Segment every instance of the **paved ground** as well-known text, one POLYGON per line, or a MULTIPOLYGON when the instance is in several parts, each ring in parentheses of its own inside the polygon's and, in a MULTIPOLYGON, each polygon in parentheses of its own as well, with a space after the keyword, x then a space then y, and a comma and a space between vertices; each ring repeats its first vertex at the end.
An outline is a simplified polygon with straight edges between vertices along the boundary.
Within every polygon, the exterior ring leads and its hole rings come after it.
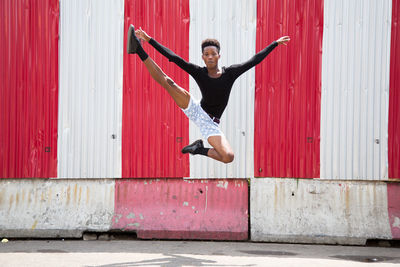
POLYGON ((27 241, 19 240, 6 243, 0 243, 0 266, 90 266, 117 267, 140 266, 245 266, 325 266, 395 266, 400 265, 400 248, 341 246, 303 245, 264 243, 236 242, 175 241, 143 241, 139 240, 111 241, 57 241, 53 240, 33 241, 27 241))

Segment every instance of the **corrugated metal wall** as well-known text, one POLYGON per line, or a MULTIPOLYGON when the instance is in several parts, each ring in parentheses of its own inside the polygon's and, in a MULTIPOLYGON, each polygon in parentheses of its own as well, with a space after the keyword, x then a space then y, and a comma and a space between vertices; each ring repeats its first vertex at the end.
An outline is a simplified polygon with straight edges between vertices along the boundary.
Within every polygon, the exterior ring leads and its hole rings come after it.
MULTIPOLYGON (((265 177, 319 177, 321 152, 321 177, 331 179, 383 179, 399 177, 400 142, 397 134, 399 122, 397 79, 398 65, 397 23, 399 14, 398 1, 385 0, 380 3, 372 0, 347 2, 327 0, 325 10, 321 1, 246 1, 173 1, 77 1, 61 1, 60 44, 60 94, 58 99, 58 23, 59 5, 57 1, 20 1, 1 1, 1 11, 4 19, 0 21, 1 36, 10 41, 1 43, 1 116, 0 177, 190 177, 194 178, 265 177), (166 92, 152 80, 137 56, 125 55, 123 35, 130 23, 143 27, 151 35, 186 59, 202 65, 200 43, 206 37, 217 37, 222 43, 220 66, 242 62, 280 36, 287 34, 293 38, 288 47, 280 46, 262 63, 242 76, 235 84, 221 126, 236 153, 236 160, 228 166, 200 156, 190 156, 179 153, 183 146, 200 137, 198 130, 186 118, 166 92), (323 85, 321 115, 320 110, 320 72, 323 85), (322 44, 322 20, 325 20, 323 50, 322 44), (390 51, 390 29, 392 28, 392 46, 390 51), (320 122, 322 144, 319 148, 320 122), (28 18, 21 10, 29 12, 28 18), (58 176, 56 167, 58 157, 58 176)), ((145 43, 144 48, 176 82, 200 98, 200 93, 194 81, 189 82, 188 75, 145 43)))
MULTIPOLYGON (((215 38, 219 40, 221 45, 221 57, 219 63, 220 67, 244 62, 255 54, 255 44, 257 15, 256 8, 256 0, 247 1, 237 0, 233 1, 229 0, 217 1, 210 0, 202 1, 190 0, 190 61, 201 66, 205 66, 201 56, 201 41, 207 38, 215 38)), ((190 156, 190 178, 226 178, 237 177, 244 178, 253 176, 254 134, 254 103, 255 73, 253 68, 241 76, 235 83, 231 92, 229 103, 222 117, 220 126, 235 152, 235 160, 231 163, 226 165, 211 159, 200 156, 190 156)), ((194 124, 190 123, 189 130, 190 142, 202 138, 200 132, 194 124)), ((197 99, 201 99, 201 94, 195 81, 191 77, 190 82, 190 91, 197 99)))
POLYGON ((257 51, 263 48, 268 44, 282 36, 289 35, 291 40, 287 47, 279 46, 271 54, 256 70, 255 115, 255 158, 254 162, 255 176, 260 177, 293 177, 310 178, 319 177, 320 110, 321 69, 323 10, 324 6, 323 1, 317 0, 306 1, 302 0, 269 1, 259 0, 257 4, 257 51))
MULTIPOLYGON (((122 174, 123 178, 134 177, 189 177, 188 156, 181 154, 181 150, 188 142, 188 120, 165 90, 152 79, 137 55, 127 55, 124 45, 124 83, 123 104, 122 174)), ((125 32, 124 44, 126 43, 126 34, 130 23, 140 27, 161 43, 168 47, 187 60, 189 48, 189 0, 172 1, 132 0, 125 0, 125 32)), ((160 67, 178 84, 188 90, 188 75, 156 51, 149 44, 144 44, 144 48, 160 67)))
POLYGON ((391 45, 390 58, 390 67, 389 112, 388 139, 388 158, 389 178, 400 178, 400 75, 399 77, 400 69, 400 1, 394 0, 392 7, 391 45))
POLYGON ((2 0, 0 4, 0 71, 0 178, 8 178, 57 177, 57 124, 58 102, 58 70, 59 4, 57 0, 32 1, 28 0, 2 0))
POLYGON ((123 66, 122 62, 124 1, 95 0, 61 0, 60 5, 61 13, 60 30, 60 70, 59 131, 58 176, 66 178, 88 178, 121 177, 121 152, 122 80, 123 66))
POLYGON ((379 1, 372 0, 342 1, 326 0, 325 3, 322 81, 321 140, 321 178, 332 179, 371 179, 378 180, 387 179, 388 175, 387 157, 388 103, 390 47, 391 7, 391 0, 379 1))

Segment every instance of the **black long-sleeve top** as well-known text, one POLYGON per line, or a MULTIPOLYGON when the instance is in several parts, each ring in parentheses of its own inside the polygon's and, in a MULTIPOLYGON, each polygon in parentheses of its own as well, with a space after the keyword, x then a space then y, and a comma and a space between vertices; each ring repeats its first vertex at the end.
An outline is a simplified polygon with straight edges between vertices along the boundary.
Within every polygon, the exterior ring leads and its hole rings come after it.
POLYGON ((226 67, 222 67, 222 72, 221 76, 217 78, 213 78, 208 75, 207 67, 202 67, 184 60, 173 52, 156 41, 152 37, 149 42, 153 47, 163 55, 168 58, 170 62, 173 62, 194 78, 200 89, 202 95, 201 104, 202 108, 208 113, 215 117, 220 118, 222 115, 227 105, 232 87, 236 79, 242 74, 262 61, 278 44, 275 40, 268 46, 259 52, 247 61, 241 64, 237 64, 226 67))

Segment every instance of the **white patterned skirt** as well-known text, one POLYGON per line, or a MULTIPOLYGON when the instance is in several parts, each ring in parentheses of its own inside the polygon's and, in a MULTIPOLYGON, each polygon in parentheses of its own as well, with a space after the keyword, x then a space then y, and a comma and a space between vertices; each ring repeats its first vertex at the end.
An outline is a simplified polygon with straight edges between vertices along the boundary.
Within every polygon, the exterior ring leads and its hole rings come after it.
POLYGON ((202 108, 199 101, 198 101, 194 98, 191 95, 189 104, 187 108, 182 110, 189 119, 199 128, 202 135, 205 140, 206 140, 211 136, 223 136, 223 134, 219 127, 219 125, 211 119, 211 118, 202 108))

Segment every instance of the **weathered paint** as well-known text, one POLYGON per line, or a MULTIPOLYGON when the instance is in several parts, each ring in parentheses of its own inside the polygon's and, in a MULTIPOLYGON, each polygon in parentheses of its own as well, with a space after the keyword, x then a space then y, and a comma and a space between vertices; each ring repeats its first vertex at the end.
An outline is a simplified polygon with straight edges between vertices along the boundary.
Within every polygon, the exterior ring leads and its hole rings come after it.
POLYGON ((0 63, 0 178, 27 178, 40 177, 45 178, 57 176, 57 131, 58 97, 58 48, 59 26, 59 4, 58 0, 33 1, 29 0, 1 0, 0 5, 0 63))
POLYGON ((345 1, 325 0, 322 69, 321 140, 321 178, 332 179, 386 180, 388 176, 388 111, 390 51, 391 7, 392 0, 361 0, 345 1))
POLYGON ((322 47, 323 17, 324 1, 318 0, 295 0, 273 1, 257 0, 257 52, 281 36, 289 35, 292 41, 286 46, 278 46, 267 59, 256 68, 255 115, 255 127, 254 138, 255 146, 254 165, 256 177, 289 177, 312 178, 319 177, 320 165, 319 151, 320 147, 320 126, 322 47))
MULTIPOLYGON (((137 55, 126 55, 126 42, 128 28, 130 24, 140 27, 162 44, 170 48, 184 59, 188 60, 189 28, 189 0, 170 1, 164 0, 160 1, 146 0, 125 0, 124 36, 123 112, 122 143, 122 177, 127 178, 150 177, 154 178, 163 177, 185 177, 189 176, 188 156, 180 153, 184 145, 188 143, 188 120, 165 90, 152 79, 144 65, 137 55)), ((159 66, 178 84, 188 90, 189 81, 188 74, 181 70, 149 45, 144 43, 143 47, 159 66)))
MULTIPOLYGON (((201 42, 207 38, 215 38, 219 40, 221 48, 219 67, 245 62, 255 54, 256 26, 257 19, 256 0, 222 0, 218 1, 210 0, 202 1, 190 0, 190 32, 189 61, 204 67, 204 62, 201 57, 201 42)), ((235 153, 235 160, 229 164, 224 164, 208 158, 199 156, 190 157, 190 178, 238 178, 251 177, 255 174, 253 169, 254 141, 254 102, 255 80, 255 71, 253 67, 237 79, 232 89, 227 107, 221 119, 220 127, 231 145, 235 153)), ((203 137, 197 127, 190 121, 189 126, 190 143, 203 137)), ((191 77, 190 82, 190 93, 197 99, 201 100, 201 93, 195 81, 191 77)))
POLYGON ((389 221, 391 229, 393 239, 400 239, 400 183, 388 183, 387 186, 388 205, 389 221))
POLYGON ((392 7, 391 45, 390 52, 390 74, 389 97, 389 115, 388 138, 388 158, 389 178, 400 178, 400 74, 399 76, 400 70, 400 1, 396 0, 393 0, 392 7))
POLYGON ((338 181, 295 179, 282 179, 260 178, 251 180, 250 212, 251 218, 251 240, 256 241, 281 242, 315 243, 364 244, 367 239, 391 239, 392 235, 388 218, 388 194, 385 182, 338 181))
POLYGON ((103 0, 90 1, 86 0, 60 0, 60 83, 58 148, 58 178, 121 178, 121 140, 122 116, 123 32, 123 20, 124 0, 115 1, 103 0))
POLYGON ((114 213, 114 196, 115 182, 112 180, 100 179, 82 180, 84 179, 75 180, 51 179, 53 180, 37 179, 9 179, 5 180, 0 180, 0 236, 15 237, 81 237, 83 231, 108 231, 111 225, 111 221, 114 213))
POLYGON ((193 180, 171 179, 122 179, 116 181, 115 200, 115 213, 112 228, 127 231, 136 231, 138 238, 193 239, 236 240, 246 240, 248 236, 248 185, 246 179, 224 180, 193 180))

